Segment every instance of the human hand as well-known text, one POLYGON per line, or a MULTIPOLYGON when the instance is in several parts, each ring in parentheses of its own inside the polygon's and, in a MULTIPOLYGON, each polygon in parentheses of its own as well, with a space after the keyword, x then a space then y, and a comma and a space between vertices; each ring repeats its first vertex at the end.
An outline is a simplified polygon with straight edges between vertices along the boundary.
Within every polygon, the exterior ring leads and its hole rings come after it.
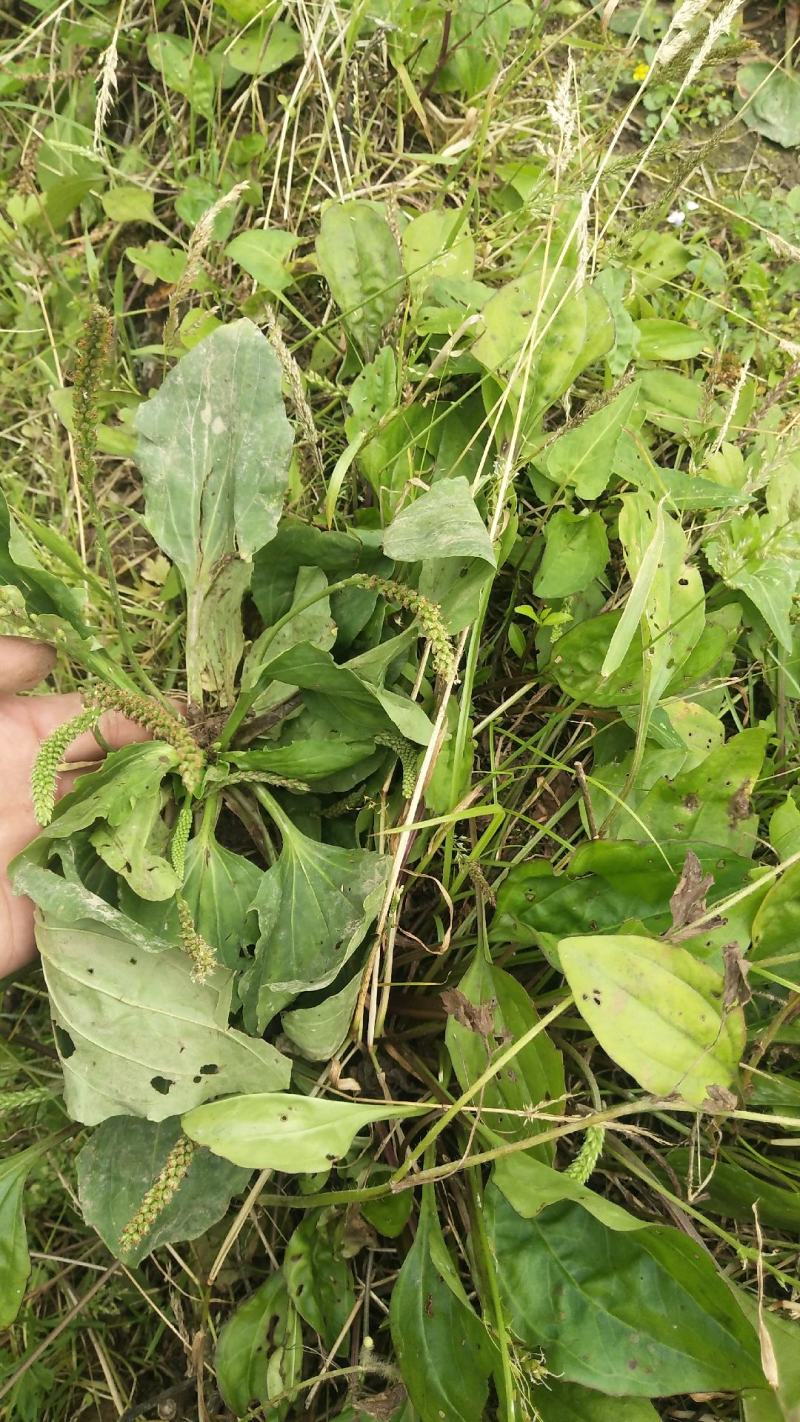
MULTIPOLYGON (((26 697, 16 694, 33 688, 49 674, 56 660, 53 648, 19 637, 0 636, 0 843, 0 979, 35 957, 32 901, 12 893, 7 871, 9 863, 36 835, 39 829, 31 803, 30 776, 42 740, 83 709, 79 694, 61 694, 26 697)), ((103 714, 98 728, 111 749, 149 738, 147 732, 113 711, 103 714)), ((97 762, 104 754, 91 731, 79 736, 65 753, 65 763, 97 762)), ((63 795, 74 783, 80 771, 70 771, 59 776, 58 794, 63 795)))

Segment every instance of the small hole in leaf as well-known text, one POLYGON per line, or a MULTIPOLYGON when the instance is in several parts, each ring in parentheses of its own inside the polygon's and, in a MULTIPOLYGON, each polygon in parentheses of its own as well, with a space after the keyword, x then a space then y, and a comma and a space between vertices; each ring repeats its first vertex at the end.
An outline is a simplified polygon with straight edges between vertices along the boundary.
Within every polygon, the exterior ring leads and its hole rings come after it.
POLYGON ((200 1071, 201 1075, 214 1075, 218 1073, 220 1069, 218 1064, 211 1063, 201 1066, 200 1071))
POLYGON ((69 1034, 62 1028, 54 1023, 54 1033, 58 1050, 62 1058, 66 1060, 75 1052, 75 1045, 69 1034))
POLYGON ((151 1080, 151 1087, 160 1094, 167 1095, 175 1082, 162 1076, 154 1076, 151 1080))

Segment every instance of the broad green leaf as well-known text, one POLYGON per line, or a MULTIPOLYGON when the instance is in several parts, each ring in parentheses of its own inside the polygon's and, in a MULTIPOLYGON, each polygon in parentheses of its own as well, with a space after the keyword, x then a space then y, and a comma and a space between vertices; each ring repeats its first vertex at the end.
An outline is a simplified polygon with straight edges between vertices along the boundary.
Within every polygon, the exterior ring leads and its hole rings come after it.
POLYGON ((563 507, 552 515, 545 525, 545 549, 543 558, 533 582, 533 591, 536 596, 546 599, 562 599, 585 589, 590 582, 601 575, 609 559, 609 550, 605 524, 599 513, 584 512, 577 514, 563 507))
MULTIPOLYGON (((186 179, 184 187, 174 201, 175 210, 188 227, 194 228, 211 208, 225 195, 224 190, 197 174, 193 174, 186 179)), ((228 238, 235 222, 237 207, 236 203, 230 203, 217 212, 210 232, 214 241, 223 241, 228 238)))
MULTIPOLYGON (((270 625, 288 611, 294 598, 300 567, 313 567, 325 573, 331 582, 336 582, 357 571, 390 576, 392 565, 379 549, 352 534, 320 529, 291 518, 283 518, 274 539, 265 550, 255 555, 251 593, 265 625, 270 625)), ((367 588, 345 588, 332 598, 333 619, 338 629, 337 643, 341 647, 348 647, 369 621, 377 603, 377 593, 367 588)), ((381 535, 375 530, 376 542, 381 535)))
POLYGON ((374 753, 375 743, 370 734, 365 733, 361 739, 340 726, 338 730, 325 721, 316 719, 307 711, 303 711, 296 719, 288 723, 285 735, 275 744, 260 743, 248 751, 231 753, 227 758, 232 766, 247 770, 259 771, 275 776, 299 779, 314 784, 358 767, 374 753))
MULTIPOLYGON (((331 616, 330 600, 322 595, 328 584, 325 573, 315 567, 301 567, 298 571, 292 605, 302 609, 304 603, 317 598, 276 632, 269 625, 254 642, 246 654, 239 681, 242 689, 248 690, 264 679, 264 671, 279 654, 291 647, 306 644, 328 651, 336 641, 336 628, 331 616)), ((252 714, 259 715, 293 695, 298 688, 276 681, 266 686, 252 706, 252 714)))
POLYGON ((326 992, 319 994, 319 1001, 306 1005, 301 1005, 282 1014, 281 1021, 282 1030, 304 1057, 313 1061, 328 1061, 335 1055, 347 1036, 362 980, 362 968, 358 963, 355 970, 337 991, 335 983, 326 992))
POLYGON ((111 753, 96 771, 81 776, 73 790, 59 802, 52 820, 39 838, 39 846, 52 846, 95 824, 90 840, 98 854, 140 897, 156 900, 168 898, 176 892, 179 882, 165 855, 169 830, 162 818, 162 781, 177 765, 177 754, 171 746, 157 742, 128 746, 111 753))
MULTIPOLYGON (((120 1235, 137 1211, 181 1134, 180 1122, 174 1117, 157 1123, 126 1116, 116 1116, 103 1122, 92 1134, 77 1157, 78 1194, 85 1221, 94 1228, 114 1255, 119 1255, 120 1235)), ((199 1237, 224 1216, 234 1195, 244 1192, 250 1174, 201 1148, 194 1153, 188 1172, 173 1197, 160 1211, 142 1240, 125 1254, 126 1264, 136 1265, 158 1246, 199 1237)))
MULTIPOLYGON (((621 612, 606 612, 575 625, 554 643, 548 668, 564 692, 579 702, 598 707, 616 707, 637 703, 641 696, 642 668, 641 632, 635 626, 633 638, 614 672, 607 675, 602 671, 623 616, 621 612)), ((622 639, 617 638, 617 651, 622 639)))
POLYGON ((632 382, 614 399, 576 426, 560 435, 549 449, 546 465, 547 476, 557 484, 574 487, 576 494, 583 500, 597 498, 605 489, 612 475, 614 456, 621 433, 632 412, 637 396, 637 386, 632 382))
MULTIPOLYGON (((169 947, 153 955, 91 913, 69 924, 46 910, 37 916, 37 944, 41 953, 65 1083, 65 1105, 71 1117, 91 1126, 113 1115, 137 1115, 158 1121, 226 1092, 283 1089, 289 1082, 290 1062, 271 1046, 226 1027, 232 984, 230 975, 220 970, 202 984, 192 980, 190 958, 181 950, 169 947)), ((38 890, 36 880, 19 873, 17 882, 30 892, 38 890)))
POLYGON ((383 330, 394 314, 402 298, 404 277, 400 252, 387 222, 381 205, 364 198, 329 205, 322 214, 316 248, 319 266, 351 336, 368 361, 374 356, 383 330))
POLYGON ((791 618, 793 599, 800 580, 800 521, 777 525, 770 515, 747 514, 733 518, 720 529, 716 536, 705 543, 704 551, 709 563, 728 587, 744 592, 761 614, 783 648, 791 653, 793 644, 791 618))
MULTIPOLYGON (((795 1234, 800 1233, 800 1195, 797 1190, 783 1187, 725 1158, 711 1162, 702 1157, 702 1166, 688 1148, 680 1147, 668 1153, 666 1160, 672 1172, 688 1184, 696 1183, 698 1172, 702 1173, 703 1186, 701 1195, 694 1200, 703 1213, 718 1214, 750 1225, 753 1220, 753 1206, 757 1204, 759 1220, 763 1226, 790 1231, 795 1234)), ((661 1178, 672 1188, 665 1172, 658 1172, 661 1178)))
POLYGON ((404 1262, 392 1293, 390 1309, 391 1335, 401 1375, 412 1403, 423 1422, 483 1422, 488 1392, 488 1379, 493 1367, 495 1349, 483 1324, 454 1282, 458 1277, 447 1251, 431 1196, 424 1196, 414 1243, 404 1262))
POLYGON ((707 1251, 679 1230, 657 1225, 629 1232, 610 1231, 578 1204, 553 1205, 533 1220, 523 1220, 492 1186, 486 1197, 498 1267, 498 1282, 513 1330, 528 1347, 544 1349, 549 1370, 564 1381, 578 1383, 613 1396, 657 1397, 677 1393, 740 1389, 761 1382, 758 1341, 707 1251))
POLYGON ((344 724, 349 731, 360 737, 395 726, 407 738, 420 745, 428 744, 432 730, 431 722, 417 702, 367 681, 346 665, 337 664, 329 652, 305 643, 280 654, 268 664, 269 679, 301 687, 304 699, 311 712, 339 730, 344 724))
POLYGON ((681 322, 654 317, 641 320, 635 323, 638 336, 638 355, 641 359, 655 361, 688 359, 700 353, 708 344, 710 339, 707 333, 696 330, 681 322))
POLYGON ((274 803, 270 812, 283 837, 280 858, 262 875, 254 902, 260 930, 252 966, 242 974, 239 989, 248 1030, 260 1033, 279 1005, 302 992, 326 986, 333 981, 364 938, 382 903, 390 863, 389 858, 368 850, 339 848, 305 836, 274 803))
POLYGON ((462 211, 433 209, 412 219, 403 230, 402 237, 403 262, 414 302, 419 303, 431 282, 436 279, 472 280, 475 262, 475 245, 462 211))
POLYGON ((800 988, 800 863, 789 869, 774 883, 760 907, 753 922, 753 947, 751 958, 753 962, 762 964, 771 971, 800 988))
POLYGON ((233 678, 244 647, 239 606, 249 582, 253 554, 275 537, 287 483, 292 435, 282 404, 280 365, 267 340, 249 320, 243 320, 220 327, 173 366, 157 394, 139 407, 135 419, 139 440, 136 459, 143 475, 148 527, 159 545, 179 569, 187 594, 186 658, 191 697, 199 701, 203 685, 208 685, 227 703, 233 698, 233 678))
POLYGON ((630 819, 626 831, 628 838, 640 840, 653 836, 657 841, 682 839, 691 844, 720 845, 743 857, 751 856, 755 846, 757 815, 753 813, 750 796, 761 771, 767 744, 767 732, 754 727, 733 736, 693 769, 656 783, 637 806, 638 821, 630 819))
MULTIPOLYGON (((134 264, 137 277, 146 283, 151 285, 158 281, 171 285, 176 284, 185 273, 187 260, 186 252, 176 247, 170 247, 162 241, 151 240, 143 247, 126 247, 125 256, 134 264)), ((200 273, 192 280, 189 286, 200 286, 200 273)))
POLYGON ((237 1164, 260 1169, 271 1169, 293 1174, 310 1174, 328 1170, 333 1163, 347 1154, 358 1132, 372 1122, 392 1120, 427 1112, 427 1106, 358 1103, 295 1095, 279 1092, 244 1095, 214 1102, 190 1111, 183 1119, 183 1129, 194 1140, 237 1164))
POLYGON ((610 349, 614 339, 613 323, 606 301, 590 285, 571 293, 564 272, 555 281, 544 271, 535 271, 508 282, 487 303, 482 310, 483 332, 473 346, 473 355, 486 369, 504 377, 513 374, 513 388, 516 398, 524 398, 528 418, 535 426, 547 408, 564 394, 580 372, 610 349))
POLYGON ((280 229, 253 228, 236 236, 227 246, 226 255, 251 276, 266 292, 277 296, 294 281, 292 274, 287 267, 287 263, 292 251, 297 244, 298 238, 280 229))
POLYGON ((352 1310, 355 1300, 351 1270, 342 1253, 341 1228, 331 1228, 330 1219, 316 1211, 307 1213, 287 1242, 284 1264, 284 1273, 289 1295, 298 1313, 320 1336, 327 1350, 332 1347, 341 1333, 352 1310))
POLYGON ((738 93, 746 102, 741 111, 741 117, 746 126, 785 148, 800 147, 800 84, 794 72, 776 66, 770 61, 754 61, 739 68, 736 81, 738 93))
MULTIPOLYGON (((691 250, 672 234, 650 230, 635 234, 631 243, 632 255, 627 265, 633 279, 633 292, 637 295, 649 295, 660 287, 685 271, 691 258, 691 250)), ((659 379, 663 372, 658 372, 659 379)))
POLYGON ((793 798, 787 794, 785 799, 772 813, 769 823, 769 840, 777 858, 783 861, 800 850, 800 809, 793 798))
POLYGON ((124 185, 108 191, 101 196, 101 203, 106 216, 114 222, 140 222, 151 223, 155 222, 154 209, 154 194, 149 190, 136 185, 124 185))
POLYGON ((644 1223, 604 1196, 570 1178, 566 1172, 557 1170, 529 1153, 516 1152, 496 1159, 493 1172, 493 1182, 516 1212, 525 1219, 534 1218, 551 1205, 565 1201, 578 1204, 611 1230, 634 1230, 644 1228, 644 1223))
MULTIPOLYGON (((511 1041, 516 1041, 534 1026, 538 1017, 532 1001, 519 981, 486 960, 479 948, 456 990, 444 997, 448 1017, 445 1040, 458 1082, 464 1091, 477 1080, 511 1041)), ((499 1072, 482 1090, 481 1106, 493 1109, 484 1123, 505 1141, 535 1136, 548 1123, 540 1119, 526 1120, 524 1114, 507 1114, 503 1112, 524 1113, 527 1108, 541 1109, 562 1099, 565 1087, 561 1056, 544 1032, 527 1044, 508 1067, 499 1072)), ((544 1146, 539 1153, 548 1161, 552 1160, 553 1146, 544 1146)))
POLYGON ((23 1151, 0 1162, 0 1328, 7 1328, 14 1322, 21 1304, 30 1270, 30 1265, 24 1211, 24 1198, 27 1175, 37 1155, 35 1149, 23 1151))
POLYGON ((26 610, 33 617, 52 617, 63 619, 84 636, 89 631, 82 619, 79 601, 74 591, 65 585, 62 579, 39 567, 32 550, 20 536, 11 521, 5 497, 0 490, 0 585, 16 588, 22 596, 26 610))
POLYGON ((269 1399, 290 1387, 302 1374, 303 1342, 296 1310, 291 1302, 282 1272, 275 1272, 239 1306, 220 1331, 214 1359, 218 1385, 226 1405, 239 1417, 258 1406, 263 1409, 263 1415, 271 1422, 285 1415, 292 1403, 288 1401, 274 1408, 268 1408, 269 1399))
POLYGON ((220 962, 232 969, 242 966, 242 951, 255 942, 258 933, 256 917, 252 907, 263 873, 254 863, 220 844, 210 827, 203 826, 197 836, 189 842, 186 855, 186 876, 182 890, 198 932, 212 947, 220 962))
POLYGON ((557 1378, 547 1377, 545 1386, 536 1391, 536 1405, 542 1422, 658 1422, 659 1415, 649 1401, 641 1398, 621 1397, 610 1398, 602 1393, 573 1383, 564 1382, 557 1378))
MULTIPOLYGON (((776 1312, 766 1307, 763 1312, 763 1323, 770 1340, 777 1369, 778 1385, 776 1391, 763 1385, 753 1391, 747 1390, 742 1397, 745 1422, 800 1422, 800 1326, 796 1320, 782 1317, 776 1312)), ((755 1328, 758 1321, 758 1307, 755 1299, 742 1289, 736 1289, 736 1295, 745 1316, 755 1328)))
POLYGON ((440 480, 403 509, 393 520, 384 534, 383 547, 388 557, 399 562, 413 562, 436 558, 476 558, 495 566, 495 559, 490 538, 472 496, 468 480, 460 476, 440 480))
POLYGON ((147 56, 152 66, 162 74, 166 86, 187 98, 191 106, 206 118, 212 118, 214 110, 214 74, 210 61, 197 51, 192 40, 186 37, 165 32, 151 31, 147 37, 147 56))
POLYGON ((289 1297, 283 1274, 274 1273, 241 1304, 220 1331, 215 1354, 216 1379, 226 1405, 239 1417, 260 1405, 272 1422, 285 1415, 292 1402, 267 1409, 270 1399, 297 1382, 303 1368, 303 1342, 296 1310, 289 1297))
POLYGON ((724 1008, 722 976, 681 947, 634 935, 589 935, 563 939, 559 945, 559 958, 578 1009, 608 1055, 646 1090, 661 1095, 675 1094, 699 1108, 706 1101, 711 1087, 728 1089, 735 1085, 739 1060, 744 1046, 744 1020, 741 1008, 724 1008))
POLYGON ((225 44, 224 53, 226 63, 240 73, 264 77, 273 73, 303 53, 303 40, 299 32, 291 25, 282 20, 270 20, 250 27, 230 44, 225 44))

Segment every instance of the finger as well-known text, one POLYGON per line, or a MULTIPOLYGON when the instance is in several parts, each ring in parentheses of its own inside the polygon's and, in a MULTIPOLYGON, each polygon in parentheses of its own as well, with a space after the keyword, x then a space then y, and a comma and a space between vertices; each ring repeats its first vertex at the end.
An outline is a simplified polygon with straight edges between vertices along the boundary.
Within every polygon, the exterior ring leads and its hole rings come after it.
MULTIPOLYGON (((70 693, 43 697, 31 698, 26 704, 29 710, 37 737, 42 741, 55 730, 80 713, 84 708, 84 702, 78 693, 70 693)), ((120 713, 114 710, 103 713, 98 724, 99 732, 111 750, 150 739, 150 732, 127 719, 120 713)), ((64 760, 70 762, 102 759, 104 751, 91 730, 79 735, 65 751, 64 760)))
POLYGON ((26 638, 11 636, 0 636, 0 692, 13 693, 31 689, 47 677, 55 664, 56 654, 54 647, 26 638))

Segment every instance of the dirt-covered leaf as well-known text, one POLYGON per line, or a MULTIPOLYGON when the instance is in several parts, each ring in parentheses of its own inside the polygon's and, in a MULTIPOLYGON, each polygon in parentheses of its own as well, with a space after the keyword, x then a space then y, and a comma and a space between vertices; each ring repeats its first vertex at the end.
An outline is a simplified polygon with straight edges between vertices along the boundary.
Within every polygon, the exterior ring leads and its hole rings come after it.
POLYGON ((292 1405, 290 1400, 271 1409, 267 1407, 270 1398, 286 1390, 302 1375, 303 1341, 297 1313, 291 1301, 283 1274, 276 1271, 239 1306, 220 1331, 215 1354, 215 1365, 220 1392, 227 1406, 238 1416, 259 1405, 271 1422, 285 1415, 292 1405))
POLYGON ((183 1119, 183 1129, 194 1140, 237 1164, 298 1174, 308 1174, 329 1169, 332 1163, 346 1154, 359 1131, 373 1121, 388 1121, 421 1113, 429 1108, 422 1106, 360 1103, 294 1095, 277 1092, 230 1097, 190 1111, 183 1119))
MULTIPOLYGON (((180 1121, 174 1117, 156 1122, 125 1116, 115 1116, 99 1125, 77 1156, 78 1193, 84 1218, 116 1256, 120 1254, 120 1236, 136 1213, 181 1134, 180 1121)), ((197 1238, 224 1216, 233 1196, 244 1191, 250 1173, 200 1148, 194 1152, 189 1169, 171 1200, 163 1207, 140 1242, 124 1251, 126 1264, 135 1265, 160 1245, 197 1238)))
MULTIPOLYGON (((514 977, 487 961, 479 948, 457 989, 460 998, 445 1004, 448 1016, 445 1040, 462 1091, 472 1085, 512 1041, 517 1041, 534 1026, 539 1018, 529 995, 514 977)), ((563 1096, 565 1088, 561 1056, 544 1031, 519 1052, 515 1058, 486 1084, 480 1099, 482 1106, 499 1111, 486 1116, 486 1125, 507 1141, 533 1136, 548 1124, 539 1117, 526 1120, 520 1113, 530 1109, 540 1111, 563 1096)), ((552 1145, 540 1148, 544 1159, 552 1160, 552 1145)))
POLYGON ((578 1009, 605 1051, 646 1090, 662 1095, 675 1094, 699 1108, 709 1096, 711 1088, 733 1088, 745 1038, 744 1019, 740 1008, 724 1009, 722 976, 682 948, 635 935, 590 935, 561 940, 558 955, 578 1009))
POLYGON ((579 1383, 613 1396, 657 1397, 676 1393, 738 1389, 759 1384, 761 1372, 757 1339, 706 1250, 679 1230, 657 1225, 629 1232, 611 1231, 576 1203, 554 1205, 532 1220, 521 1219, 498 1190, 490 1187, 486 1200, 497 1259, 500 1290, 513 1330, 527 1346, 544 1349, 549 1370, 565 1381, 579 1383))
POLYGON ((186 654, 190 693, 197 700, 202 686, 208 685, 226 701, 231 701, 233 678, 243 647, 239 605, 249 582, 253 555, 276 535, 287 483, 292 433, 282 405, 280 364, 268 341, 249 319, 219 327, 189 352, 171 370, 157 394, 138 408, 135 424, 139 437, 136 460, 143 474, 147 525, 159 545, 178 567, 187 593, 186 654))
POLYGON ((390 1309, 391 1334, 400 1371, 412 1403, 423 1422, 482 1422, 488 1391, 488 1379, 494 1364, 495 1349, 483 1324, 467 1300, 447 1250, 432 1198, 425 1192, 414 1244, 406 1257, 392 1293, 390 1309))
POLYGON ((316 246, 317 260, 349 332, 367 361, 374 356, 383 330, 394 314, 402 298, 405 279, 400 251, 386 219, 382 205, 365 199, 330 204, 322 214, 316 246))

